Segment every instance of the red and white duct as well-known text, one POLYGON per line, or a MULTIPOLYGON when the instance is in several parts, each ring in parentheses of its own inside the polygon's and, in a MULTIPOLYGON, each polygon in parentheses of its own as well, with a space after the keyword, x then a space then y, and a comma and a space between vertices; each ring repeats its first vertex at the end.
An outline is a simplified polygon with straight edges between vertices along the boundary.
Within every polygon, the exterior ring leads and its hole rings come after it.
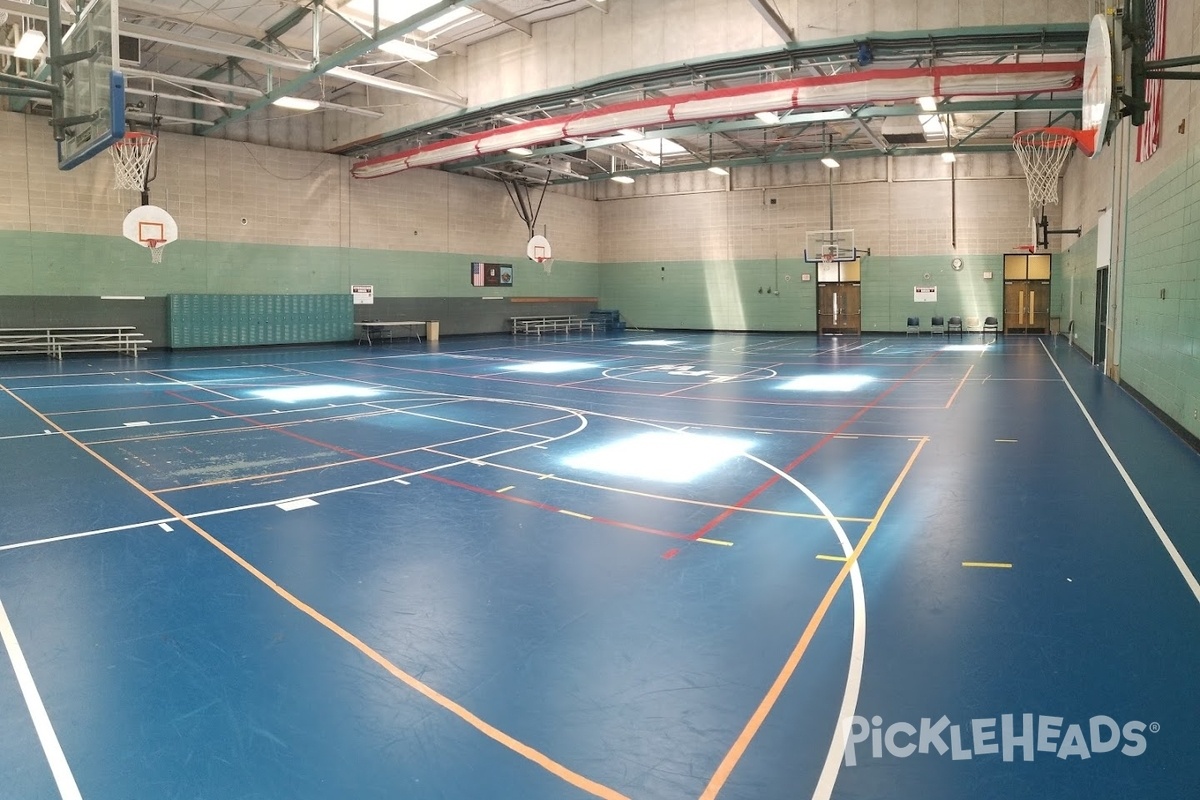
POLYGON ((944 66, 927 68, 883 69, 804 78, 622 103, 552 118, 526 122, 429 144, 421 147, 358 162, 350 170, 355 178, 376 178, 417 167, 428 167, 568 138, 600 135, 624 129, 748 116, 758 112, 803 109, 815 110, 870 103, 909 101, 926 96, 1006 96, 1078 89, 1082 80, 1083 61, 1064 61, 944 66))

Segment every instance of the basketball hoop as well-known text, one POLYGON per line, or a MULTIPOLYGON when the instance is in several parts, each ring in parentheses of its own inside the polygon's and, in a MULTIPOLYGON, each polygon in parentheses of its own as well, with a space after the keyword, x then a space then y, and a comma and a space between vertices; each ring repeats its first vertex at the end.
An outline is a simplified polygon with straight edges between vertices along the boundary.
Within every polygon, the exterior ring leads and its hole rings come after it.
POLYGON ((150 251, 152 263, 162 263, 163 252, 166 242, 164 241, 150 239, 152 240, 146 240, 146 245, 150 251))
POLYGON ((138 132, 129 132, 120 140, 113 143, 109 149, 115 168, 117 186, 121 189, 140 191, 145 185, 146 173, 157 144, 157 135, 138 132))
POLYGON ((1060 127, 1024 129, 1013 136, 1013 145, 1027 177, 1030 205, 1058 204, 1058 178, 1069 154, 1077 144, 1085 153, 1090 151, 1094 135, 1093 131, 1081 131, 1060 127))

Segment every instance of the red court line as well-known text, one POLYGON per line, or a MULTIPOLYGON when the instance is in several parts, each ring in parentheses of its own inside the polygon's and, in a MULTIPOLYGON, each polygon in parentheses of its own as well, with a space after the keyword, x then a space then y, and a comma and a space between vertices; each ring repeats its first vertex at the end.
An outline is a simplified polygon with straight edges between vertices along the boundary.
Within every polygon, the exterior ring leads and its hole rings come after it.
MULTIPOLYGON (((406 474, 411 474, 416 470, 362 454, 288 430, 241 415, 233 414, 213 404, 192 399, 167 390, 168 394, 224 415, 229 418, 242 420, 260 428, 270 430, 296 439, 361 461, 365 461, 406 474)), ((435 481, 505 501, 531 506, 557 514, 564 509, 539 502, 497 492, 430 473, 422 473, 419 477, 435 481)), ((590 521, 602 524, 670 538, 689 540, 693 537, 686 534, 664 531, 601 517, 593 516, 590 521)))
MULTIPOLYGON (((789 473, 796 467, 857 421, 868 411, 875 407, 886 397, 937 356, 936 351, 868 403, 860 408, 837 428, 827 434, 783 468, 784 472, 789 473)), ((743 507, 779 481, 780 477, 774 474, 727 509, 724 510, 692 534, 689 538, 697 539, 706 535, 727 519, 737 510, 743 507)))

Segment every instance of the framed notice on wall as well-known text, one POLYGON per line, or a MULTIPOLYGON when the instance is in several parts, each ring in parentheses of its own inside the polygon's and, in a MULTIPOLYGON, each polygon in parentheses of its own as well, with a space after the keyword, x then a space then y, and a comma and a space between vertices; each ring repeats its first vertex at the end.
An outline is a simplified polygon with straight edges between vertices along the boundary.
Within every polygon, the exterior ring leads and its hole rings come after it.
POLYGON ((351 291, 354 305, 363 304, 373 304, 373 285, 351 285, 351 291))
POLYGON ((511 264, 504 264, 480 262, 471 262, 471 285, 475 287, 505 287, 513 285, 513 269, 511 264))
POLYGON ((937 286, 914 286, 914 302, 937 302, 937 286))

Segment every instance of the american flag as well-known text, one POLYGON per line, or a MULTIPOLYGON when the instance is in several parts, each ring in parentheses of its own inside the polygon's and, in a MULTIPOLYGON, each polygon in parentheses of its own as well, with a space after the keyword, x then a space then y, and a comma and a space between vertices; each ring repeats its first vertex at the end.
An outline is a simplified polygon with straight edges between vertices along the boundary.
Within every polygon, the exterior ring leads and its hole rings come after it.
MULTIPOLYGON (((1163 79, 1146 80, 1145 95, 1148 106, 1143 125, 1138 128, 1136 161, 1140 163, 1149 159, 1156 151, 1160 142, 1162 123, 1163 79)), ((1148 0, 1146 4, 1147 23, 1152 31, 1146 56, 1149 61, 1163 60, 1165 55, 1166 0, 1148 0)))

